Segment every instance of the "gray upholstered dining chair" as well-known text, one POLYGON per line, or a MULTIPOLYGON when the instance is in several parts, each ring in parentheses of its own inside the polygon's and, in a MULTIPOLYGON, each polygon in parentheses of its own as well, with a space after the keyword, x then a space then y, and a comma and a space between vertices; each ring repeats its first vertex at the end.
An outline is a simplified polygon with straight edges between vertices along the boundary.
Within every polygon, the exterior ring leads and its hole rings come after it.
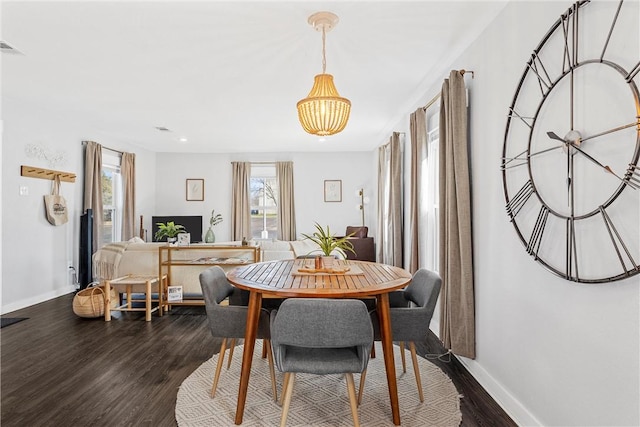
POLYGON ((283 384, 283 405, 281 427, 285 427, 294 386, 296 373, 307 373, 320 375, 331 374, 344 374, 346 379, 351 411, 355 427, 359 425, 355 387, 352 373, 362 373, 366 371, 373 342, 373 330, 368 311, 365 304, 361 301, 352 299, 334 299, 292 298, 284 301, 278 309, 271 312, 271 334, 275 363, 278 369, 285 373, 283 384))
MULTIPOLYGON (((403 369, 406 373, 406 364, 404 354, 404 343, 408 341, 411 354, 420 402, 424 402, 423 393, 415 346, 415 341, 421 341, 426 339, 429 330, 429 326, 441 287, 441 278, 437 273, 424 269, 420 269, 414 274, 410 283, 404 290, 396 291, 389 294, 390 300, 391 328, 394 342, 399 342, 403 369)), ((372 323, 374 327, 374 340, 381 340, 379 322, 377 313, 374 309, 371 313, 372 323)), ((364 385, 364 375, 360 382, 358 400, 360 404, 364 385)))
MULTIPOLYGON (((231 295, 235 289, 228 281, 224 270, 218 266, 213 266, 200 273, 199 278, 205 303, 207 318, 212 337, 222 338, 222 342, 210 396, 215 397, 218 382, 224 359, 228 339, 233 339, 233 345, 238 338, 244 338, 248 308, 244 306, 221 305, 221 302, 231 295)), ((261 310, 257 334, 257 338, 262 338, 267 351, 268 362, 270 369, 273 397, 277 402, 277 394, 273 361, 270 345, 269 311, 261 310)))

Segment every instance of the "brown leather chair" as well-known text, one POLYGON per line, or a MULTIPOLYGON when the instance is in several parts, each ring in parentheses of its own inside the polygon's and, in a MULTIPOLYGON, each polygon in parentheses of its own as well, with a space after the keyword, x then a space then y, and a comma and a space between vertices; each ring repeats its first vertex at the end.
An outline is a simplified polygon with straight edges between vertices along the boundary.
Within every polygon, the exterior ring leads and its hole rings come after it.
POLYGON ((375 262, 375 246, 373 237, 367 237, 368 231, 368 227, 364 226, 347 226, 346 231, 346 236, 352 235, 349 239, 354 248, 355 254, 354 254, 347 250, 347 259, 375 262))

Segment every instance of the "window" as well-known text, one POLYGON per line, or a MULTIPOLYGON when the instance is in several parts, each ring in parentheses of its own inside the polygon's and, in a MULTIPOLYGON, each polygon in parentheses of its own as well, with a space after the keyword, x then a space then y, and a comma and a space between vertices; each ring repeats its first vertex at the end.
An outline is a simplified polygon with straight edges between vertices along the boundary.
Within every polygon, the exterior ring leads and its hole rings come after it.
POLYGON ((122 193, 122 182, 120 170, 120 156, 104 150, 102 152, 103 159, 102 170, 102 191, 103 213, 102 235, 101 240, 103 244, 119 241, 121 241, 123 204, 122 193))
POLYGON ((250 191, 251 227, 251 235, 253 239, 273 239, 278 238, 278 186, 276 174, 276 169, 274 164, 252 164, 251 168, 250 191))
POLYGON ((439 111, 435 111, 432 115, 428 115, 427 123, 427 145, 423 151, 421 180, 420 209, 420 229, 425 231, 419 236, 420 254, 419 264, 425 268, 437 272, 439 268, 439 154, 439 111))

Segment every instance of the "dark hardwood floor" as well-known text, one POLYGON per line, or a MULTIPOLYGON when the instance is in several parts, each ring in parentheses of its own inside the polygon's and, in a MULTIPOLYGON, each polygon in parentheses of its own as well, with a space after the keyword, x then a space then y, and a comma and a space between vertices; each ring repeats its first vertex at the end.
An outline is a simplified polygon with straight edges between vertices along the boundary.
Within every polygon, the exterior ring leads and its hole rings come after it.
MULTIPOLYGON (((220 348, 220 343, 210 336, 203 307, 179 307, 161 318, 154 314, 152 322, 145 322, 143 312, 116 314, 111 322, 95 319, 80 319, 72 311, 72 294, 4 315, 8 317, 26 317, 30 319, 0 329, 1 367, 1 409, 0 422, 3 427, 22 426, 175 426, 174 408, 178 389, 183 380, 220 348)), ((480 386, 456 359, 452 358, 450 363, 431 360, 451 377, 461 395, 462 426, 512 426, 516 425, 480 386)), ((418 345, 418 353, 423 354, 444 352, 434 335, 418 345)))

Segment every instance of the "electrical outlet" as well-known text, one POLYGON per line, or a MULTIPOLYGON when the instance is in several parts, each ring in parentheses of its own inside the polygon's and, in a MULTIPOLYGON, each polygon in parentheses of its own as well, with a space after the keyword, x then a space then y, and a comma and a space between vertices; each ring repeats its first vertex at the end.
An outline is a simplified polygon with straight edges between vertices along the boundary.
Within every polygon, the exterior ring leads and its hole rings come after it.
POLYGON ((29 190, 28 186, 20 186, 19 189, 19 195, 21 196, 25 196, 29 195, 29 190))
POLYGON ((72 285, 76 286, 78 285, 78 281, 76 271, 74 266, 70 263, 69 264, 68 268, 69 276, 69 284, 72 285))

